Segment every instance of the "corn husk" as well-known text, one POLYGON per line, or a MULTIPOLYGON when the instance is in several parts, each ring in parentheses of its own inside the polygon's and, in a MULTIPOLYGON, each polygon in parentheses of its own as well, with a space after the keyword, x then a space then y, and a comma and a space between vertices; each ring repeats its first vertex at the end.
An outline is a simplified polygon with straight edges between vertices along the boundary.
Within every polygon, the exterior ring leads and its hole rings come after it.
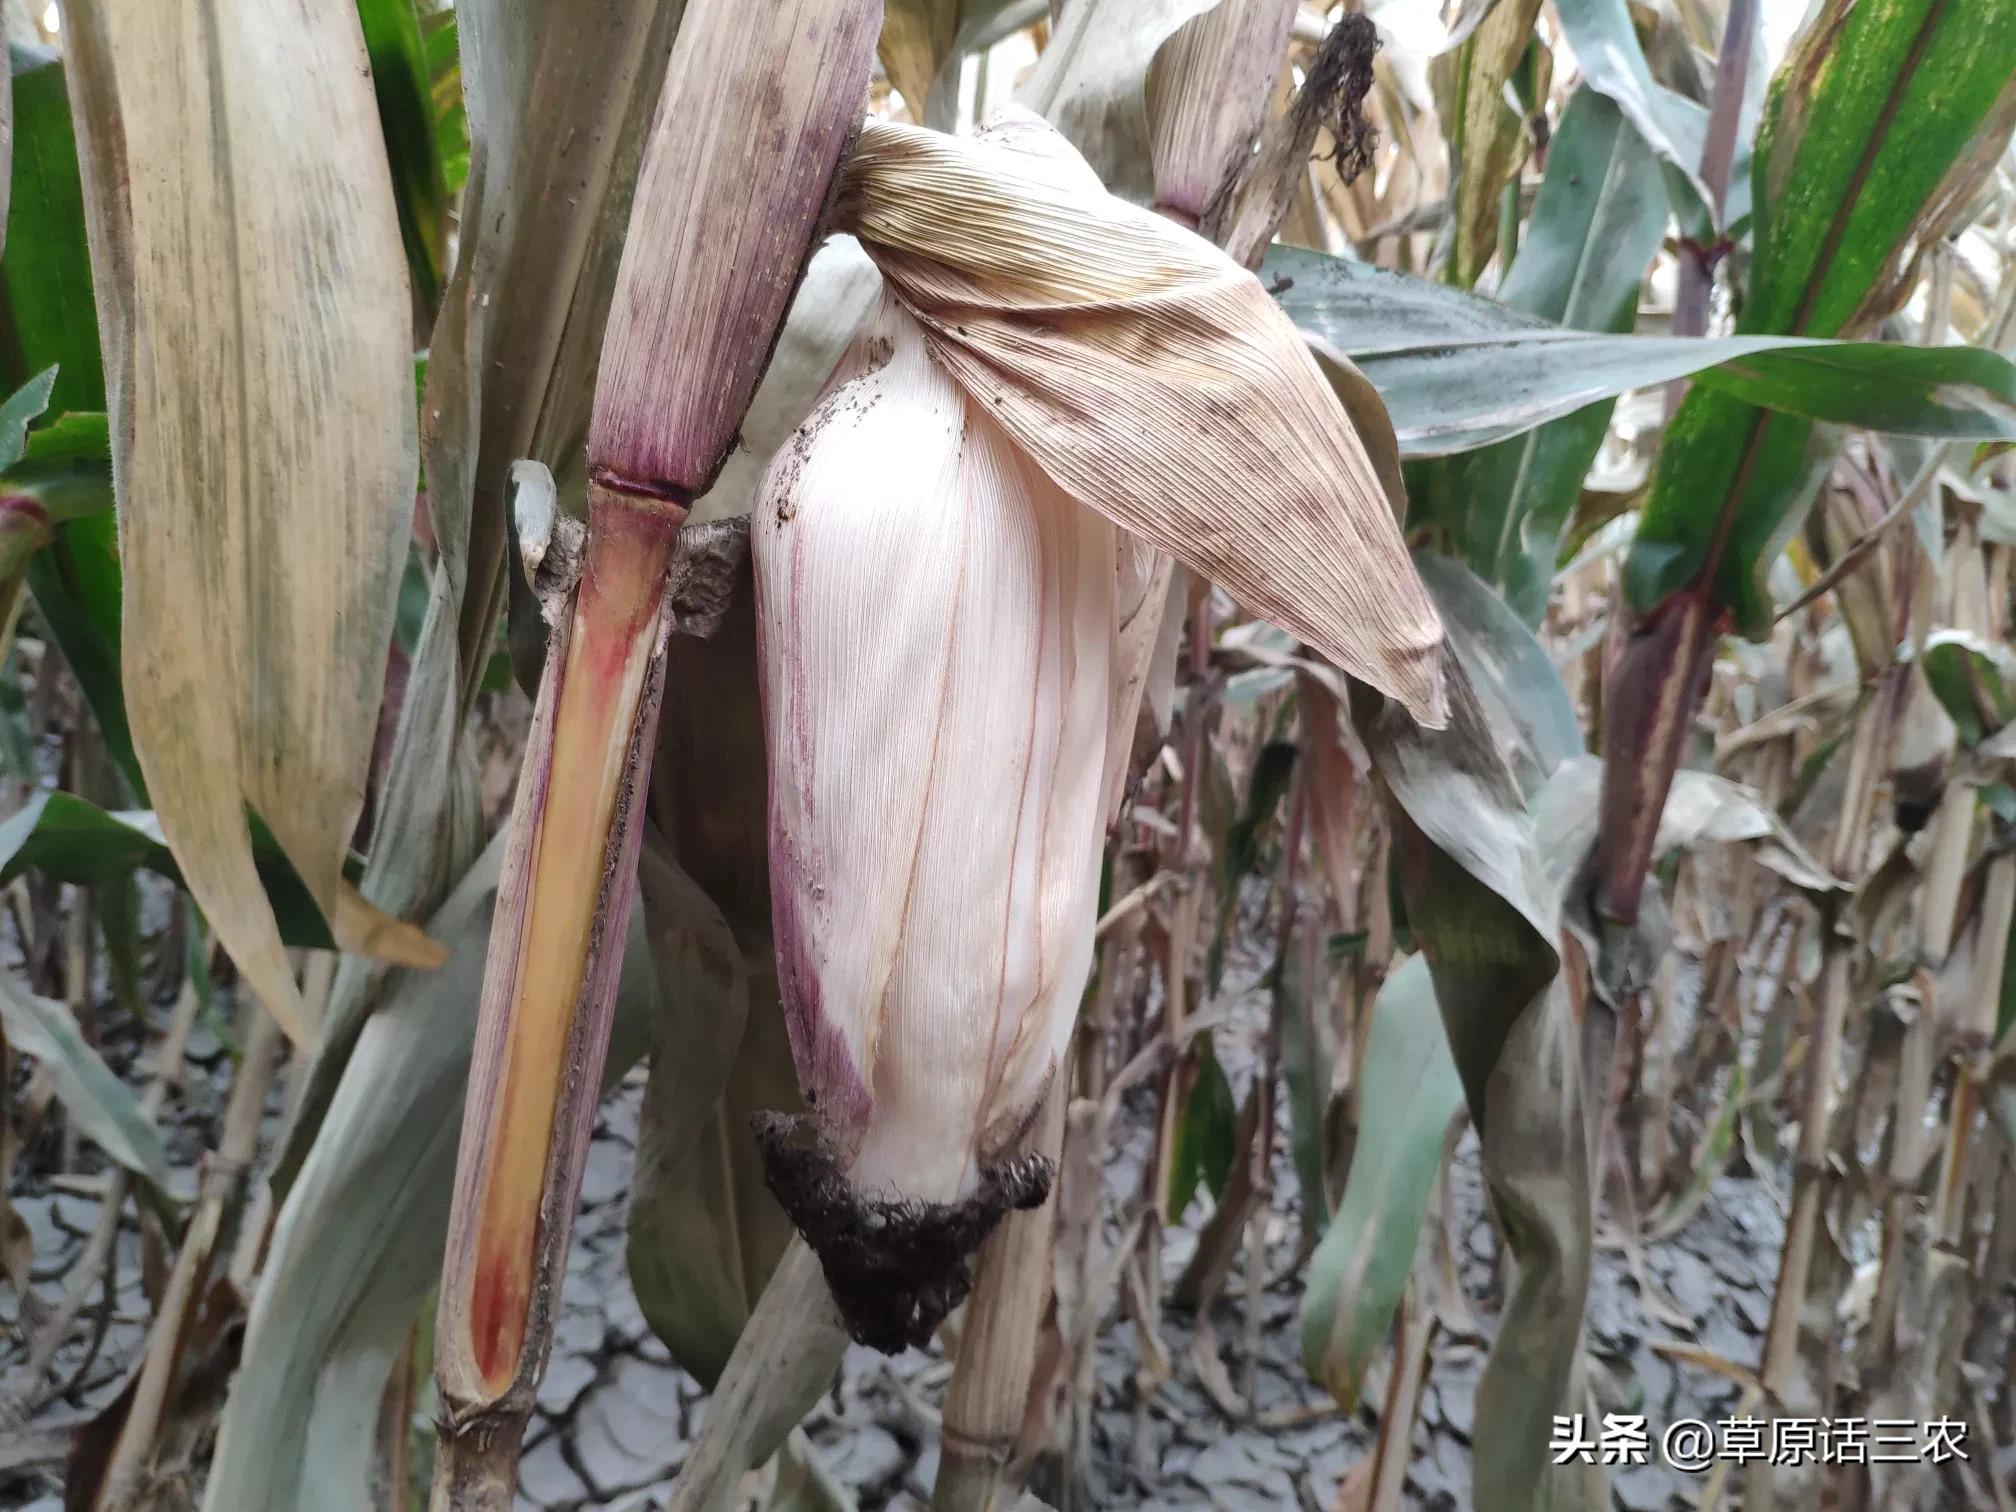
POLYGON ((825 399, 771 468, 752 531, 770 764, 772 901, 786 1019, 814 1127, 812 1148, 769 1151, 773 1187, 820 1256, 855 1337, 887 1349, 922 1340, 964 1292, 963 1257, 1009 1207, 1040 1200, 1048 1181, 1008 1158, 1039 1108, 1069 1034, 1091 957, 1103 826, 1104 758, 1114 689, 1118 532, 1055 485, 939 366, 921 328, 888 300, 852 347, 825 399))
POLYGON ((1016 111, 982 140, 958 139, 900 124, 869 122, 844 175, 836 218, 858 236, 952 378, 1064 491, 1170 554, 1435 727, 1443 721, 1439 621, 1407 555, 1371 460, 1300 337, 1255 278, 1199 236, 1097 190, 1089 169, 1038 119, 1016 111))

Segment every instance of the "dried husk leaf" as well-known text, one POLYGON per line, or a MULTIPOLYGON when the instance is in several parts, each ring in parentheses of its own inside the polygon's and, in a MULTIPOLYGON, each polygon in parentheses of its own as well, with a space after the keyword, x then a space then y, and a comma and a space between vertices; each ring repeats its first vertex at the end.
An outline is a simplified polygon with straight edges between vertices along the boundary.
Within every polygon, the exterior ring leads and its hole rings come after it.
POLYGON ((1082 162, 1071 172, 1059 160, 1069 149, 1039 122, 1018 111, 1009 132, 976 142, 891 123, 868 122, 844 176, 837 218, 860 238, 950 374, 1058 485, 1117 524, 1147 539, 1403 705, 1424 725, 1441 725, 1440 622, 1406 554, 1373 463, 1298 335, 1255 278, 1197 235, 1091 188, 1082 162))
MULTIPOLYGON (((1102 808, 1115 636, 1118 532, 1054 485, 935 363, 921 329, 890 300, 844 361, 839 381, 772 467, 752 532, 770 764, 772 901, 782 993, 801 1083, 816 1117, 821 1172, 842 1178, 871 1229, 909 1239, 928 1225, 954 1249, 972 1247, 1005 1207, 1033 1195, 1000 1175, 1049 1087, 1090 965, 1104 815, 1102 808)), ((904 1263, 901 1246, 863 1248, 856 1233, 823 1232, 807 1204, 826 1198, 771 1160, 773 1186, 821 1255, 855 1335, 886 1349, 927 1335, 956 1294, 931 1306, 943 1277, 904 1263), (888 1273, 835 1271, 853 1260, 888 1273)))
POLYGON ((125 593, 123 675, 133 738, 162 827, 188 885, 258 995, 298 1040, 305 1034, 299 996, 252 859, 245 807, 261 814, 324 914, 336 918, 344 851, 361 807, 417 474, 407 278, 386 158, 355 8, 339 0, 312 0, 284 11, 242 0, 192 7, 133 0, 87 0, 66 9, 66 34, 82 97, 111 101, 113 109, 79 111, 94 277, 102 311, 125 593))
POLYGON ((755 24, 683 28, 675 45, 637 189, 598 377, 588 448, 591 476, 614 479, 626 492, 668 496, 688 504, 711 484, 731 446, 777 338, 847 135, 862 114, 882 0, 776 0, 755 24))

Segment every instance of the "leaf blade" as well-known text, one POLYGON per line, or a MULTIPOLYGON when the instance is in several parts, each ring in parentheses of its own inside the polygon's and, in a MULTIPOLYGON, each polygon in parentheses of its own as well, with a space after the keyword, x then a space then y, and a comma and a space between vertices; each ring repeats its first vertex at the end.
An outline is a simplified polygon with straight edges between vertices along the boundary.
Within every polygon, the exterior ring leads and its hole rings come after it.
POLYGON ((1275 247, 1261 268, 1283 308, 1306 334, 1347 354, 1376 386, 1389 408, 1403 453, 1415 457, 1444 455, 1498 442, 1626 391, 1697 375, 1701 386, 1739 392, 1801 419, 1932 436, 2002 438, 2016 431, 2016 367, 1997 355, 1966 347, 1918 347, 1886 342, 1836 341, 1755 332, 1713 339, 1570 331, 1488 299, 1406 275, 1301 249, 1275 247))
POLYGON ((406 279, 391 188, 354 7, 325 0, 284 21, 253 5, 173 13, 102 0, 81 6, 69 33, 72 64, 107 108, 80 112, 93 270, 101 306, 118 310, 106 338, 125 597, 122 653, 127 712, 158 815, 194 894, 263 1002, 298 1040, 307 1036, 300 1001, 253 860, 244 807, 264 818, 325 914, 334 918, 343 855, 362 800, 417 473, 406 279), (212 632, 199 641, 177 628, 207 621, 212 632))

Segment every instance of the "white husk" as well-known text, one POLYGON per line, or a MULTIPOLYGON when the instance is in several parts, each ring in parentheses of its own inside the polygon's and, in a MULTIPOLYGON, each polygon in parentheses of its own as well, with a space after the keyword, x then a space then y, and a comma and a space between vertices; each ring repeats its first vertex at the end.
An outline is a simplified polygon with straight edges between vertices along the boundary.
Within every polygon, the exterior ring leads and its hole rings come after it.
POLYGON ((1441 717, 1440 628, 1358 434, 1295 331, 1252 277, 1207 242, 1112 198, 1060 136, 1028 112, 1007 112, 975 142, 869 122, 847 172, 839 215, 880 266, 888 290, 811 417, 770 463, 752 527, 770 773, 772 892, 781 983, 801 1085, 856 1193, 943 1204, 973 1195, 982 1167, 1011 1152, 1055 1073, 1090 965, 1101 844, 1158 640, 1149 631, 1171 586, 1160 546, 1432 722, 1441 717))
POLYGON ((1038 1106, 1069 1032, 1090 962, 1103 828, 1102 781, 1114 690, 1119 533, 1055 486, 934 361, 916 321, 887 300, 843 361, 828 394, 767 475, 752 529, 772 792, 772 873, 781 975, 802 1083, 860 1192, 946 1203, 972 1193, 979 1163, 1000 1157, 1038 1106))

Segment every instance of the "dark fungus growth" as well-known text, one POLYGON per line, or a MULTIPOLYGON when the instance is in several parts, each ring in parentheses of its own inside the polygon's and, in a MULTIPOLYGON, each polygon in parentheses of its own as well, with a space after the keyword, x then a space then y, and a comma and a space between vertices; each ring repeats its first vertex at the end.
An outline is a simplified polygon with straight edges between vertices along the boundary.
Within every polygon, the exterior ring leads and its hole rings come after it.
POLYGON ((1305 101, 1319 113, 1321 124, 1329 129, 1336 145, 1332 158, 1344 183, 1348 185, 1371 164, 1377 133, 1364 116, 1364 103, 1374 81, 1373 58, 1381 45, 1374 20, 1356 11, 1342 18, 1326 36, 1297 104, 1305 101))
POLYGON ((927 1344, 939 1324, 971 1291, 971 1256, 1009 1211, 1033 1209, 1047 1200, 1054 1173, 1053 1162, 1040 1155, 1021 1156, 984 1169, 973 1195, 951 1205, 859 1196, 848 1185, 831 1148, 812 1119, 760 1112, 753 1120, 768 1187, 819 1258, 842 1319, 854 1340, 889 1355, 927 1344))

